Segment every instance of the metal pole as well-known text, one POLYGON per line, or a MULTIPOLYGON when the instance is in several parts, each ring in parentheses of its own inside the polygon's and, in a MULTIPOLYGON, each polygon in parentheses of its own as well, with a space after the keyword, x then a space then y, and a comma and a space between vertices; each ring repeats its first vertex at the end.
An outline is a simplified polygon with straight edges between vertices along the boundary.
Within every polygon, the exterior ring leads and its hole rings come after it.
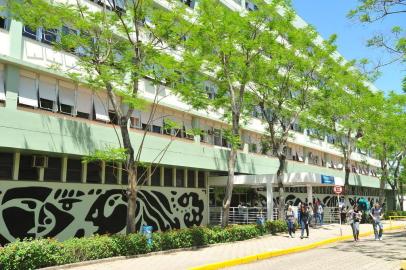
POLYGON ((338 210, 339 210, 338 212, 339 216, 340 228, 340 236, 342 236, 342 222, 341 217, 340 204, 340 200, 339 202, 340 197, 339 194, 337 194, 338 204, 339 205, 338 210))

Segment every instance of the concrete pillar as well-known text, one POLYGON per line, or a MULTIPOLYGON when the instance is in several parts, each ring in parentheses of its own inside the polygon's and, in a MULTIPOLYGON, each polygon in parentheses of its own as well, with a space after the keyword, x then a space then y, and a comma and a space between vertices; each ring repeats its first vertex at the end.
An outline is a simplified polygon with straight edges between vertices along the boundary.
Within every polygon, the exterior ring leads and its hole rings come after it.
POLYGON ((274 206, 273 199, 273 187, 271 182, 268 178, 267 184, 266 182, 267 198, 267 220, 273 220, 273 210, 274 206))
POLYGON ((164 185, 164 168, 162 165, 160 168, 159 166, 160 174, 160 186, 163 187, 164 185))
POLYGON ((44 174, 45 168, 43 167, 39 168, 38 169, 39 175, 39 179, 37 180, 41 181, 44 181, 44 174))
POLYGON ((87 173, 87 163, 82 163, 82 177, 81 181, 82 183, 86 183, 87 173))
POLYGON ((145 184, 145 185, 150 186, 151 186, 151 166, 147 167, 147 180, 145 184))
POLYGON ((104 161, 100 161, 101 173, 100 171, 101 175, 101 183, 104 184, 105 182, 105 174, 106 162, 104 161))
POLYGON ((14 180, 18 180, 19 174, 19 166, 20 158, 20 154, 19 152, 15 152, 14 155, 14 159, 12 175, 12 179, 14 180))
POLYGON ((307 185, 307 199, 308 203, 313 203, 312 197, 313 199, 312 187, 311 185, 307 185))
POLYGON ((122 182, 122 163, 118 163, 117 165, 118 169, 117 174, 117 178, 118 184, 121 184, 122 182))
POLYGON ((61 167, 62 171, 61 176, 61 180, 62 182, 66 182, 67 176, 67 168, 68 158, 66 157, 62 157, 62 165, 61 167))

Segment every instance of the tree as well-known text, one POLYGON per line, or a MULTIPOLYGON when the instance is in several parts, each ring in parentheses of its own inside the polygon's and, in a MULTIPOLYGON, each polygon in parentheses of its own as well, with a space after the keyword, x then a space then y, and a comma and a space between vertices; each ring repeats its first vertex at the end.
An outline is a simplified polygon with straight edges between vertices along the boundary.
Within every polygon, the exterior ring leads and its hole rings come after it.
POLYGON ((379 93, 374 101, 376 110, 368 122, 364 125, 365 135, 360 142, 361 146, 372 150, 380 162, 381 179, 380 184, 380 202, 384 202, 386 184, 389 184, 395 196, 397 196, 399 201, 402 201, 402 194, 399 192, 401 183, 400 177, 400 173, 402 162, 405 158, 406 152, 406 116, 405 111, 406 99, 404 95, 398 95, 394 93, 390 93, 388 97, 384 97, 383 93, 379 93))
MULTIPOLYGON (((355 9, 349 11, 347 16, 350 18, 355 18, 362 23, 367 24, 378 22, 389 16, 403 16, 405 19, 406 11, 406 0, 358 0, 359 4, 355 9)), ((367 46, 379 48, 386 50, 389 54, 390 58, 381 62, 377 63, 374 69, 379 69, 379 68, 396 62, 405 63, 406 59, 406 43, 405 30, 400 26, 393 26, 391 30, 391 34, 380 33, 374 36, 367 42, 367 46)), ((403 80, 403 89, 406 93, 406 76, 403 80)), ((363 65, 368 64, 368 60, 364 59, 362 61, 363 65)))
POLYGON ((263 27, 270 24, 272 16, 277 16, 277 6, 283 1, 273 1, 271 5, 261 1, 255 1, 256 9, 249 12, 239 13, 228 8, 218 1, 214 0, 204 0, 199 2, 196 12, 196 16, 193 29, 189 35, 184 56, 188 58, 200 59, 200 69, 206 75, 206 79, 217 87, 217 93, 209 103, 212 109, 217 109, 230 124, 231 128, 225 132, 226 136, 231 147, 228 158, 228 177, 223 206, 222 227, 226 226, 228 222, 229 210, 233 188, 237 151, 240 145, 240 136, 241 120, 247 112, 246 100, 248 85, 253 81, 257 71, 254 66, 262 57, 262 48, 267 40, 267 34, 263 27))
MULTIPOLYGON (((136 230, 135 225, 136 204, 139 181, 143 178, 138 175, 138 169, 142 164, 140 160, 149 125, 153 121, 157 105, 160 101, 159 93, 162 86, 172 81, 179 79, 178 64, 175 55, 179 41, 184 34, 183 22, 187 16, 184 5, 176 1, 171 1, 171 11, 155 4, 153 0, 133 1, 126 0, 122 1, 105 0, 100 2, 103 8, 98 11, 91 10, 84 2, 78 1, 73 5, 54 3, 42 0, 10 1, 8 5, 11 16, 34 29, 38 27, 55 32, 59 32, 60 39, 54 39, 53 44, 56 49, 69 51, 76 54, 80 73, 69 72, 71 77, 89 86, 95 91, 102 89, 107 90, 108 99, 113 108, 120 131, 117 135, 120 148, 99 149, 88 160, 101 159, 111 162, 123 162, 123 169, 128 172, 128 183, 127 196, 128 200, 126 233, 131 233, 136 230), (140 145, 135 146, 130 138, 128 123, 134 111, 138 109, 145 109, 147 102, 151 107, 151 113, 143 134, 140 145), (149 76, 156 91, 155 97, 149 102, 140 95, 140 81, 149 76), (125 110, 120 106, 120 99, 126 106, 125 110)), ((155 159, 158 163, 169 146, 169 143, 155 159)), ((167 123, 165 129, 174 128, 174 123, 167 123)))
POLYGON ((368 117, 374 114, 375 102, 374 94, 370 91, 366 82, 366 78, 353 66, 353 62, 346 62, 341 58, 328 64, 328 69, 326 69, 324 85, 321 89, 320 96, 320 100, 312 107, 309 119, 317 119, 317 121, 309 121, 308 125, 313 126, 332 137, 336 146, 338 147, 343 155, 343 159, 345 174, 345 186, 349 186, 349 178, 351 171, 351 156, 357 147, 357 143, 364 135, 364 125, 371 119, 368 117))
POLYGON ((276 174, 279 191, 278 215, 280 219, 284 219, 284 177, 286 170, 287 141, 291 135, 291 128, 300 118, 306 114, 318 98, 317 88, 322 85, 323 72, 326 63, 335 49, 331 40, 317 45, 315 41, 317 36, 316 31, 311 27, 299 28, 293 27, 294 11, 287 4, 283 14, 274 15, 273 19, 267 26, 267 41, 262 49, 268 57, 262 57, 255 68, 256 74, 250 92, 252 96, 252 106, 260 108, 266 127, 267 132, 265 140, 279 161, 279 166, 276 174))

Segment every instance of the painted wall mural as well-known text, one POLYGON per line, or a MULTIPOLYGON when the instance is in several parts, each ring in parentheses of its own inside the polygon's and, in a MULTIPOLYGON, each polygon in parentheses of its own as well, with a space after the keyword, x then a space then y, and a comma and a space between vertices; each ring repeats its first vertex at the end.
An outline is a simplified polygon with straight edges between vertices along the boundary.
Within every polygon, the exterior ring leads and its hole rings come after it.
MULTIPOLYGON (((11 242, 18 238, 33 237, 55 237, 62 240, 75 236, 79 237, 92 234, 117 233, 124 232, 126 223, 126 216, 127 206, 124 186, 112 185, 30 182, 16 181, 0 181, 0 244, 11 242)), ((206 189, 184 188, 143 187, 138 194, 136 218, 137 229, 140 229, 142 225, 151 225, 156 230, 176 229, 196 225, 207 224, 207 200, 206 189)))

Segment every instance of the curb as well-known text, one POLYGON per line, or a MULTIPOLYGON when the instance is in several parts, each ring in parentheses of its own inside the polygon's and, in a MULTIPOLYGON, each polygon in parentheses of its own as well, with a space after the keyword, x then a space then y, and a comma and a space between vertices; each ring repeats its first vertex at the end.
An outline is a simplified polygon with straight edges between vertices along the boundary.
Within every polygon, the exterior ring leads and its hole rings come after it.
MULTIPOLYGON (((348 240, 354 237, 351 235, 346 235, 344 236, 336 237, 312 243, 307 245, 299 246, 294 247, 280 250, 270 251, 238 258, 228 260, 195 267, 189 268, 189 270, 212 270, 234 266, 244 264, 251 263, 260 260, 268 259, 274 257, 286 255, 299 252, 309 250, 318 247, 337 242, 348 240)), ((390 228, 384 230, 386 231, 390 231, 402 229, 406 229, 404 225, 399 225, 397 226, 393 226, 390 228)), ((369 231, 358 235, 361 237, 369 236, 373 234, 373 231, 369 231)), ((406 270, 406 261, 402 265, 403 269, 406 270)))

